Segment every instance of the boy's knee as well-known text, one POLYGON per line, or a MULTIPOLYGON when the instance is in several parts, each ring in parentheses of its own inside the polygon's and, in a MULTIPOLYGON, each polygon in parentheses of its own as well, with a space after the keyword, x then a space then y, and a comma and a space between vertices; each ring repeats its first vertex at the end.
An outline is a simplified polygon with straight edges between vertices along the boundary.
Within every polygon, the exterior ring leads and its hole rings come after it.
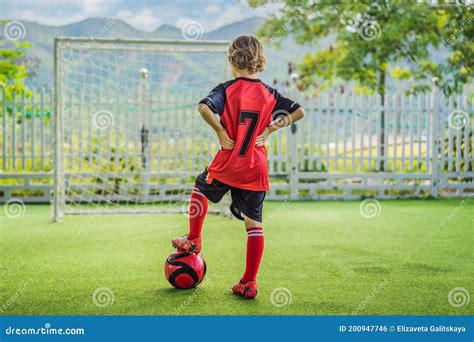
POLYGON ((246 228, 259 227, 263 227, 262 222, 257 221, 250 218, 246 216, 244 216, 244 219, 246 228))

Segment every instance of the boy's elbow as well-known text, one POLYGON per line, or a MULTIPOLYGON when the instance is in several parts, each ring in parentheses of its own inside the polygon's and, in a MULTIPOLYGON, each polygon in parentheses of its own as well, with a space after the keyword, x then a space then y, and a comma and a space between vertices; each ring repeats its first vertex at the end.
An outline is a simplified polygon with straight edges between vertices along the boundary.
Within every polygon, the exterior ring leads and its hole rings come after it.
POLYGON ((208 106, 207 105, 203 103, 199 103, 198 106, 198 110, 200 114, 204 114, 208 108, 208 106))
POLYGON ((305 111, 303 107, 299 107, 297 110, 298 114, 298 119, 302 119, 305 115, 305 111))

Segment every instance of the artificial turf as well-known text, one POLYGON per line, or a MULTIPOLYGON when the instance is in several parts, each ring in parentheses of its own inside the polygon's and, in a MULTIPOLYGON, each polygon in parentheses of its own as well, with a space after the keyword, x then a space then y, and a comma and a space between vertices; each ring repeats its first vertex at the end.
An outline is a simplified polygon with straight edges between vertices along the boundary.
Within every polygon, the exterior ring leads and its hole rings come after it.
POLYGON ((67 216, 62 223, 48 224, 50 211, 47 205, 28 205, 23 216, 15 218, 0 216, 0 314, 97 315, 123 314, 136 315, 172 315, 176 314, 221 315, 286 315, 290 314, 305 315, 349 314, 370 315, 424 315, 433 314, 461 315, 474 314, 474 250, 472 246, 474 229, 473 201, 457 199, 441 200, 419 200, 381 201, 381 213, 372 219, 360 215, 359 202, 266 202, 264 210, 267 220, 264 225, 266 247, 259 277, 259 293, 256 300, 245 301, 231 294, 230 287, 241 275, 244 266, 246 236, 242 222, 209 214, 205 221, 203 251, 207 264, 207 276, 197 290, 174 290, 163 275, 163 262, 171 251, 170 239, 187 231, 187 217, 181 214, 121 216, 67 216), (473 299, 458 308, 449 303, 448 296, 454 288, 464 288, 473 299), (100 306, 93 304, 93 293, 99 288, 110 288, 112 300, 98 299, 100 306))

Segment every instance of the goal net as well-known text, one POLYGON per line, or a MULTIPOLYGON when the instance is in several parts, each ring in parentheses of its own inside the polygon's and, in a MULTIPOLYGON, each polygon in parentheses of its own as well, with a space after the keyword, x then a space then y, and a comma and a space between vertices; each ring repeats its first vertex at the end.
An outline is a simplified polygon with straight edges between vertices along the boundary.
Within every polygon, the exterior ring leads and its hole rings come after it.
POLYGON ((97 214, 108 213, 141 213, 184 212, 188 210, 187 201, 196 175, 205 168, 219 147, 213 133, 204 126, 196 109, 197 102, 207 94, 211 88, 229 77, 225 56, 227 42, 215 41, 94 40, 78 38, 57 38, 55 42, 55 108, 54 175, 53 218, 58 221, 64 214, 87 213, 97 214))

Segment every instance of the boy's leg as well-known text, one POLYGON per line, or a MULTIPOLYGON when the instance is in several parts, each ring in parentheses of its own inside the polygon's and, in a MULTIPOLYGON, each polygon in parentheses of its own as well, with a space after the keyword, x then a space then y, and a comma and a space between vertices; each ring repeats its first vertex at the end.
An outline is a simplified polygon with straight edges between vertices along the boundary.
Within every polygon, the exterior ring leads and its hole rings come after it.
POLYGON ((246 283, 252 281, 256 281, 258 271, 261 261, 263 253, 264 247, 264 236, 263 232, 262 223, 249 218, 245 216, 245 225, 247 233, 247 243, 246 262, 246 266, 245 271, 242 277, 242 283, 246 283))
POLYGON ((195 184, 192 192, 190 201, 189 210, 189 228, 188 239, 192 240, 196 238, 200 238, 203 224, 206 214, 208 210, 208 199, 201 192, 195 184))
POLYGON ((198 253, 201 251, 201 233, 204 221, 208 208, 208 199, 214 203, 218 203, 229 190, 231 188, 227 185, 216 180, 208 181, 208 175, 207 170, 197 176, 191 196, 189 210, 189 233, 184 236, 172 239, 172 245, 176 248, 187 252, 198 253))
POLYGON ((232 197, 231 212, 238 218, 245 221, 245 225, 247 233, 247 242, 246 265, 245 271, 241 279, 242 283, 255 282, 262 257, 264 248, 264 238, 262 224, 263 203, 265 198, 265 191, 255 191, 236 188, 232 188, 231 193, 232 197))
POLYGON ((246 266, 244 273, 240 281, 232 286, 232 292, 239 295, 246 299, 253 298, 257 295, 257 284, 256 279, 263 253, 264 247, 264 240, 262 224, 262 220, 263 202, 265 198, 265 191, 254 191, 235 188, 232 188, 231 193, 233 201, 230 208, 233 214, 238 218, 245 221, 247 236, 246 266))

